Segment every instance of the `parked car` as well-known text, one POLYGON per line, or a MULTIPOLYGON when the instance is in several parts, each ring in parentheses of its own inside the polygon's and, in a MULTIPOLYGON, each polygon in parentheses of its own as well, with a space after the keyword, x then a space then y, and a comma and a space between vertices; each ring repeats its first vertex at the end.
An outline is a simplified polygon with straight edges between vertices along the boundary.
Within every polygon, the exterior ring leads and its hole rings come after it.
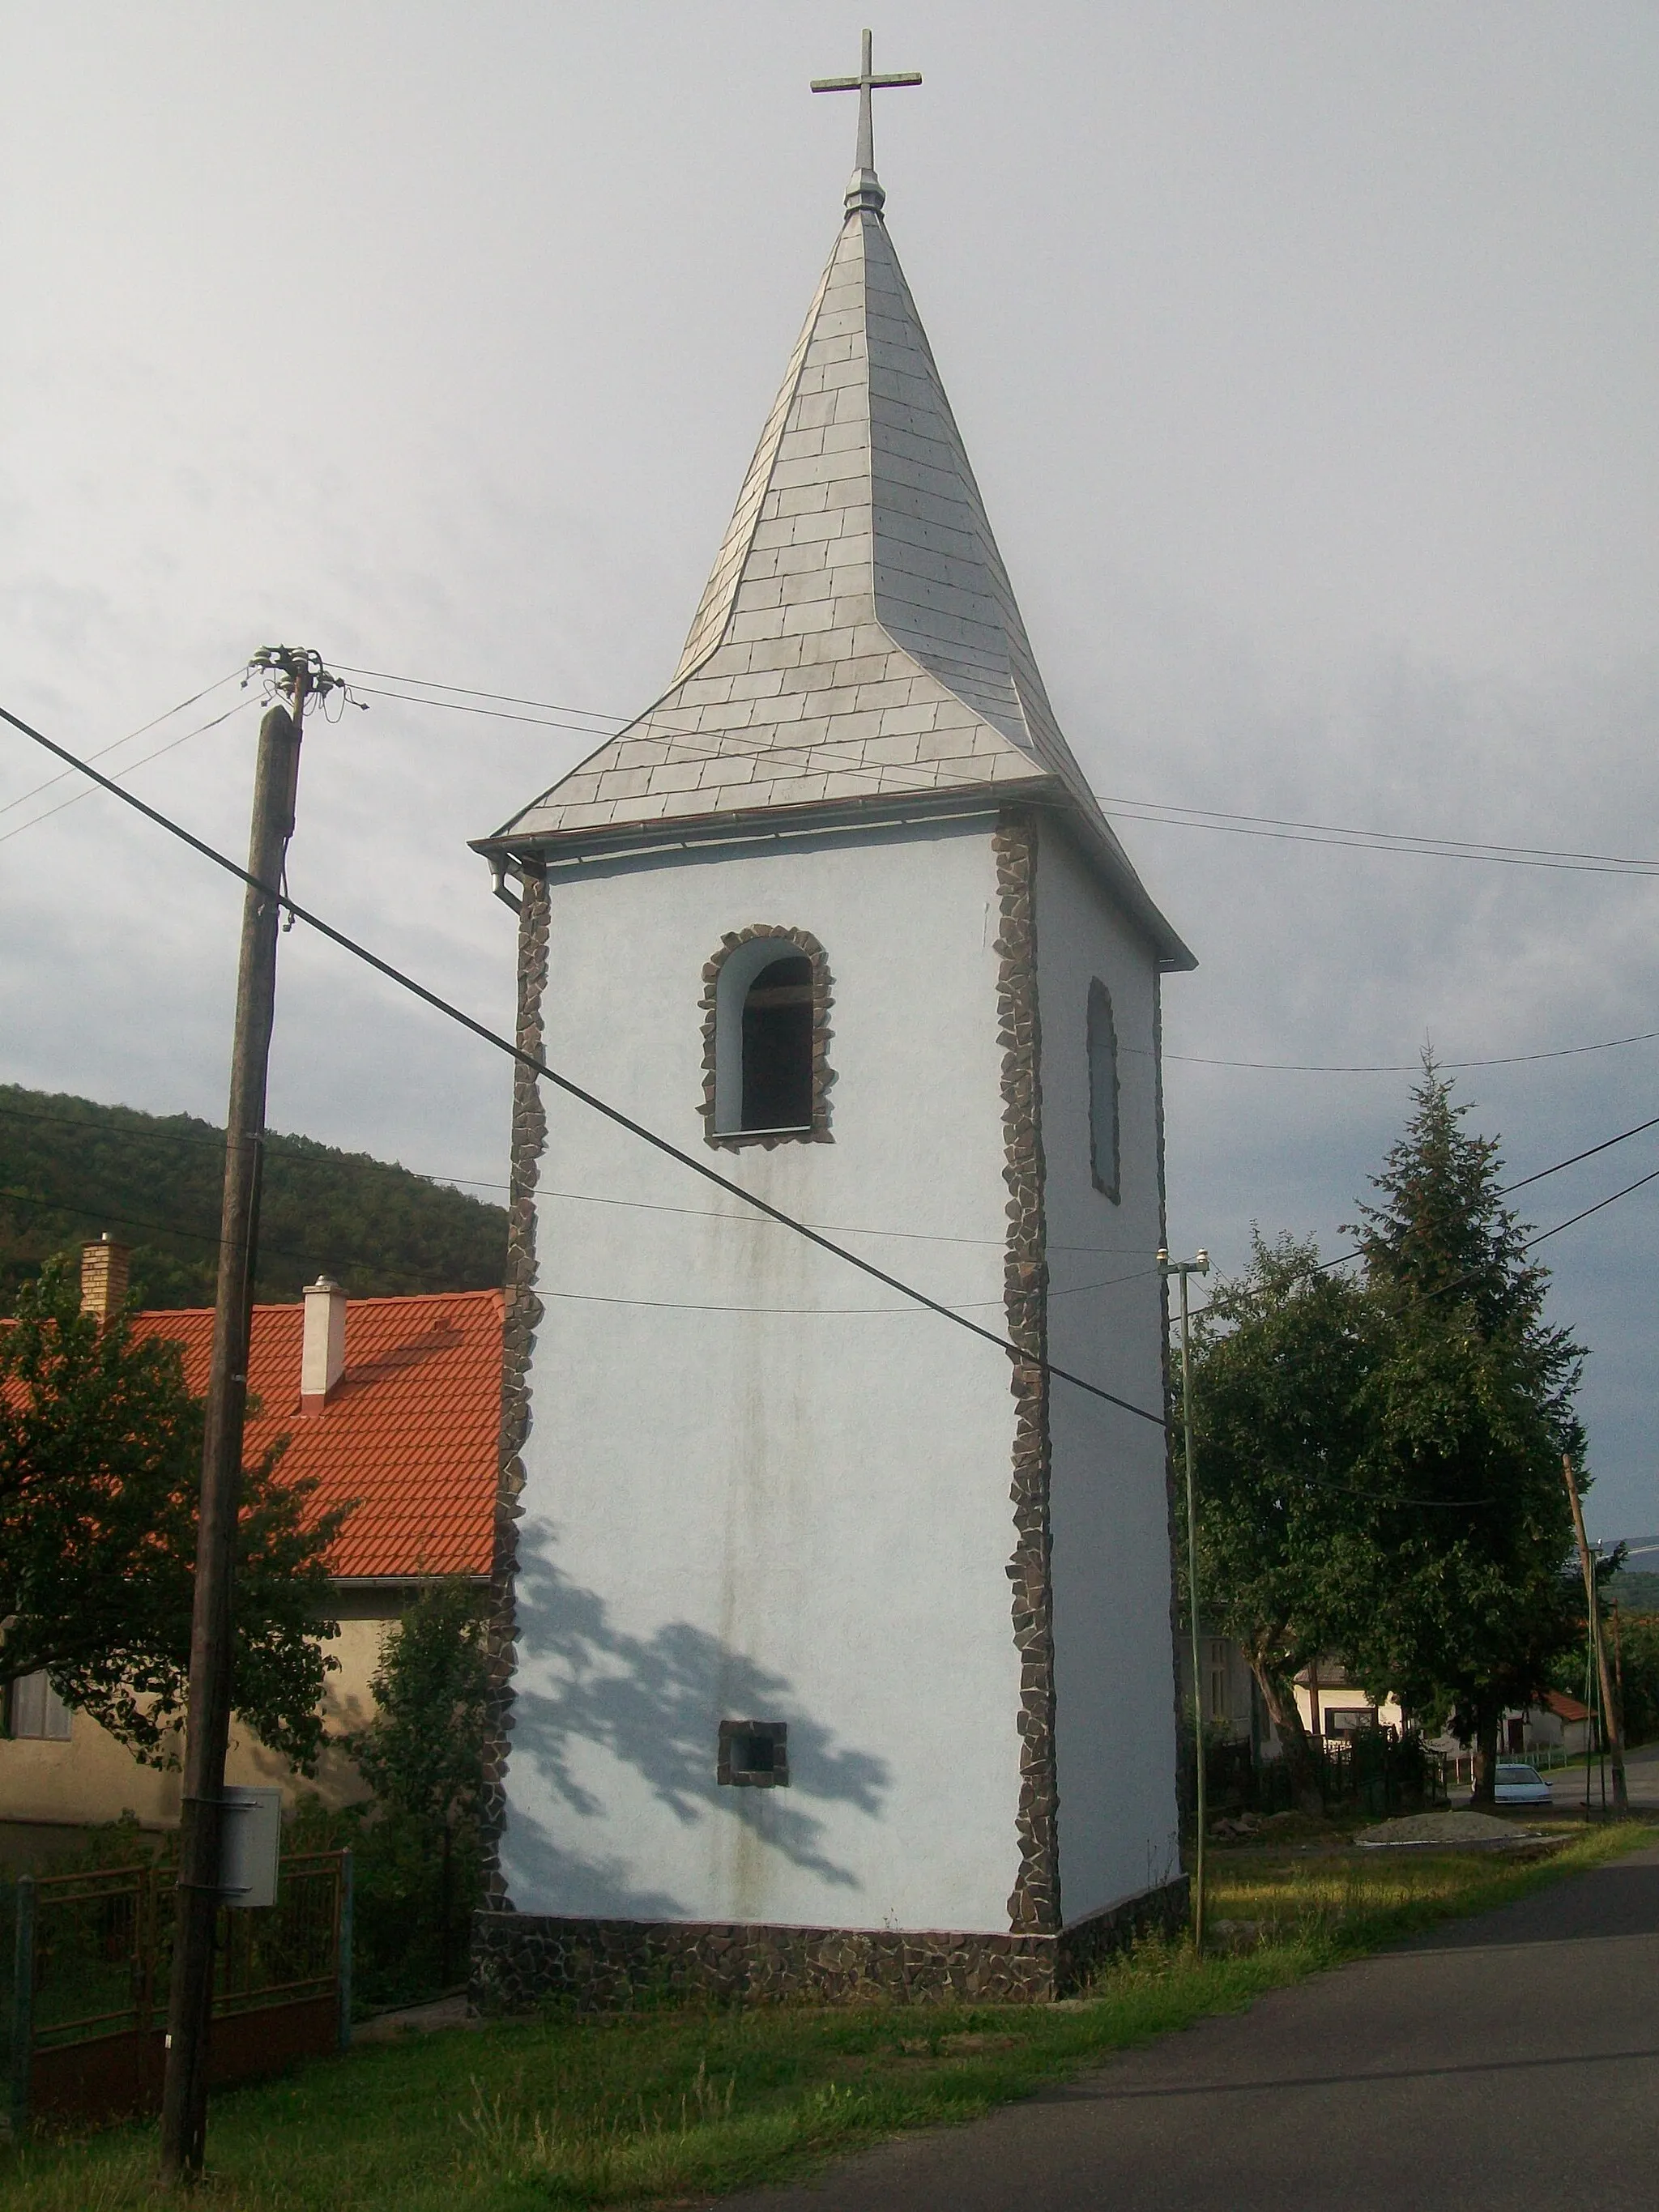
POLYGON ((1494 1798, 1498 1806, 1547 1805, 1553 1802, 1552 1785, 1532 1765, 1500 1761, 1496 1769, 1494 1798))

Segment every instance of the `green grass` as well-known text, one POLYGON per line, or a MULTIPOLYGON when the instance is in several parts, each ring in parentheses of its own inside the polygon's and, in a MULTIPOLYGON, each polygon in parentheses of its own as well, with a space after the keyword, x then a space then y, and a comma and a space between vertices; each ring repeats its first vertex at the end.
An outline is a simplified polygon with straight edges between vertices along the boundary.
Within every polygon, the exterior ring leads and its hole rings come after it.
MULTIPOLYGON (((721 2192, 803 2170, 835 2154, 910 2128, 969 2120, 1119 2051, 1217 2013, 1241 2010, 1259 1996, 1449 1917, 1505 1902, 1651 1838, 1652 1831, 1630 1823, 1577 1834, 1553 1861, 1523 1866, 1478 1856, 1258 1858, 1217 1868, 1212 1909, 1216 1919, 1256 1922, 1263 1941, 1252 1951, 1197 1960, 1188 1945, 1146 1945, 1104 1970, 1086 2001, 1054 2007, 662 2009, 596 2021, 561 2018, 441 2033, 374 2047, 214 2101, 206 2203, 235 2212, 521 2212, 531 2207, 609 2205, 721 2192)), ((154 2203, 155 2129, 133 2125, 87 2138, 0 2148, 0 2205, 10 2212, 124 2212, 154 2203)))

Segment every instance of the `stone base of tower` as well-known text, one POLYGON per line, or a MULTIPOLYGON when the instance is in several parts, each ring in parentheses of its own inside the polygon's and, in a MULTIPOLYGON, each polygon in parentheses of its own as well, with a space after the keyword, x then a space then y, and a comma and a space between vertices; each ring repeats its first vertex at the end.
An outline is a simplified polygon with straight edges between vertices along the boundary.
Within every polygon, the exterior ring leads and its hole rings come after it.
POLYGON ((477 2011, 496 2014, 531 2012, 554 2002, 585 2011, 614 2011, 674 1998, 763 2002, 805 1999, 823 2003, 1052 2001, 1079 1987, 1103 1960, 1146 1932, 1175 1933, 1188 1918, 1188 1881, 1184 1875, 1051 1935, 807 1928, 756 1923, 704 1923, 569 1917, 501 1911, 479 1912, 473 1922, 471 1998, 477 2011))

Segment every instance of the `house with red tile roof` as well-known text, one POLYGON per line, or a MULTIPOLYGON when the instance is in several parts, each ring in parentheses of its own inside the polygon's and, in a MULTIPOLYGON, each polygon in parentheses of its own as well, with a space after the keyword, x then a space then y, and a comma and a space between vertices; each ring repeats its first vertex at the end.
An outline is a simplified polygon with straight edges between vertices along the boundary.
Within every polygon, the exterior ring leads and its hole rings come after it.
MULTIPOLYGON (((492 1291, 356 1299, 324 1278, 295 1305, 257 1305, 252 1317, 246 1457, 252 1462, 283 1438, 283 1474, 315 1480, 314 1510, 347 1504, 351 1510, 331 1553, 331 1608, 341 1626, 329 1650, 340 1665, 329 1679, 325 1719, 333 1736, 362 1726, 373 1715, 369 1686, 384 1636, 425 1579, 453 1577, 486 1584, 491 1568, 500 1412, 502 1293, 492 1291)), ((85 1714, 67 1712, 40 1676, 11 1686, 9 1735, 0 1741, 0 1820, 82 1826, 133 1810, 145 1825, 172 1826, 178 1818, 179 1773, 144 1768, 85 1714)), ((191 1389, 206 1390, 214 1316, 206 1310, 143 1312, 132 1319, 136 1335, 178 1342, 191 1389)), ((126 1293, 125 1253, 106 1241, 83 1255, 82 1304, 107 1315, 126 1293)), ((227 1780, 297 1786, 290 1768, 234 1719, 227 1780)), ((313 1786, 334 1802, 361 1794, 362 1783, 343 1753, 328 1752, 313 1786)))

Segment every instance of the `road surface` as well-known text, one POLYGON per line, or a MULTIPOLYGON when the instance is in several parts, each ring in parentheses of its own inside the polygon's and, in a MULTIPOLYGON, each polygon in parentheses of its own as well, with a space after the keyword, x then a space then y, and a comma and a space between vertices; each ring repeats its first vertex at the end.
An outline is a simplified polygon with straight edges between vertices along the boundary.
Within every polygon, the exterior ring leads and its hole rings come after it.
MULTIPOLYGON (((1262 1999, 1246 2014, 1213 2020, 1113 2060, 1084 2079, 968 2126, 913 2137, 845 2160, 813 2182, 724 2200, 730 2212, 1638 2212, 1659 2206, 1659 1850, 1648 1849, 1490 1914, 1448 1925, 1407 1945, 1262 1999)), ((1633 1762, 1632 1796, 1659 1800, 1659 1756, 1633 1762)))

